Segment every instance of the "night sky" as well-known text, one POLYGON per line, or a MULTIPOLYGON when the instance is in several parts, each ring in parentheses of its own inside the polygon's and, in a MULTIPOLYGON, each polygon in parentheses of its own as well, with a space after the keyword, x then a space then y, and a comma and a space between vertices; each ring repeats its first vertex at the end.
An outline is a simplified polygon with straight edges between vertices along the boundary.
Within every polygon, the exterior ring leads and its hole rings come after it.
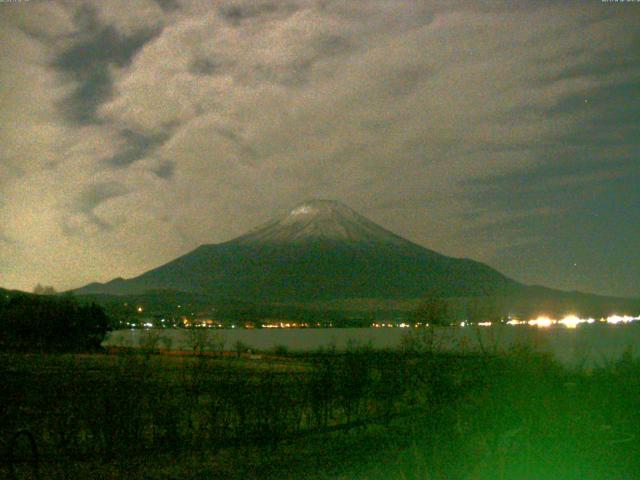
POLYGON ((413 2, 366 0, 208 2, 196 0, 62 2, 33 0, 0 4, 0 287, 31 290, 38 281, 61 290, 119 276, 132 277, 201 245, 226 241, 309 198, 334 198, 398 234, 441 253, 483 261, 519 281, 564 289, 640 297, 640 3, 572 2, 413 2))

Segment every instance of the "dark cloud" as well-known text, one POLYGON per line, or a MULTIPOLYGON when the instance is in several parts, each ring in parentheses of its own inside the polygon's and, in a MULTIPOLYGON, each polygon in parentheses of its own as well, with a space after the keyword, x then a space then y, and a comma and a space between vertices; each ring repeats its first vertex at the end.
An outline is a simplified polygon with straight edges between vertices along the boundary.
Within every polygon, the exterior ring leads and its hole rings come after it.
POLYGON ((152 171, 159 177, 163 179, 169 179, 174 176, 175 168, 175 162, 169 161, 168 160, 160 163, 158 167, 152 171))
POLYGON ((192 61, 189 66, 189 72, 198 75, 212 75, 218 72, 222 64, 212 59, 206 58, 197 58, 192 61))
MULTIPOLYGON (((103 220, 95 213, 95 209, 107 200, 127 194, 129 191, 127 187, 121 183, 113 181, 91 184, 83 189, 76 201, 75 206, 76 210, 84 215, 88 221, 96 226, 101 230, 109 230, 113 226, 103 220)), ((68 233, 75 233, 72 228, 67 228, 68 233)))
POLYGON ((349 40, 341 36, 333 34, 328 34, 320 37, 316 42, 315 48, 322 54, 329 56, 334 56, 346 53, 352 50, 353 46, 349 40))
POLYGON ((156 3, 160 6, 163 11, 168 12, 172 12, 176 10, 180 9, 180 4, 178 0, 155 0, 156 3))
POLYGON ((87 213, 92 211, 102 203, 107 200, 127 193, 127 189, 123 184, 116 182, 106 182, 91 185, 85 188, 78 198, 78 205, 81 212, 87 213))
POLYGON ((124 129, 120 134, 124 144, 120 151, 106 160, 106 164, 112 167, 119 168, 125 167, 143 158, 163 143, 169 138, 169 133, 152 134, 148 135, 128 129, 124 129))
POLYGON ((396 96, 401 96, 409 94, 415 90, 421 82, 425 80, 434 73, 432 69, 427 68, 423 66, 409 66, 399 71, 396 77, 389 80, 389 94, 396 96))
POLYGON ((219 8, 219 13, 222 18, 234 26, 239 26, 243 21, 278 12, 282 12, 291 13, 295 12, 298 8, 294 3, 282 2, 231 2, 224 5, 219 8))
POLYGON ((74 19, 78 32, 71 37, 70 45, 59 53, 53 61, 53 67, 76 84, 76 88, 59 106, 67 121, 82 124, 97 123, 96 112, 100 105, 111 98, 113 88, 113 80, 110 70, 111 66, 123 67, 129 64, 137 51, 146 43, 159 33, 157 30, 145 29, 130 35, 125 35, 119 32, 112 26, 105 26, 100 24, 95 10, 87 6, 79 8, 74 19))

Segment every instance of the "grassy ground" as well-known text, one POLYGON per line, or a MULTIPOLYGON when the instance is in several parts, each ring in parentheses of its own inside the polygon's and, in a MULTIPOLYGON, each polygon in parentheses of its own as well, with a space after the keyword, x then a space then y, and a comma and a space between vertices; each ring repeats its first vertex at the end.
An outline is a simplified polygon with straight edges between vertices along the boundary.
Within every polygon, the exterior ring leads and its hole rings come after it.
POLYGON ((338 355, 266 357, 259 360, 151 355, 0 355, 0 434, 3 444, 1 475, 11 478, 6 453, 14 443, 17 478, 246 479, 535 479, 640 479, 640 363, 629 358, 596 370, 567 371, 547 357, 520 350, 497 356, 449 356, 414 352, 373 352, 365 349, 338 355), (25 436, 12 443, 13 433, 24 428, 34 435, 40 456, 37 478, 25 436))

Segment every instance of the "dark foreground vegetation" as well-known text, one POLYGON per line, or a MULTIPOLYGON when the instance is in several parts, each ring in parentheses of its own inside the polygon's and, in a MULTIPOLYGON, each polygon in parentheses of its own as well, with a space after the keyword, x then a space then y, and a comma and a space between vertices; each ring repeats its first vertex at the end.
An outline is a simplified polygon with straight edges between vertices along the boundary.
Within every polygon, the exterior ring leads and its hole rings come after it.
POLYGON ((101 349, 100 345, 111 326, 110 321, 102 308, 94 303, 79 303, 74 297, 68 296, 33 295, 21 292, 0 291, 0 351, 47 352, 83 352, 101 349))
POLYGON ((376 351, 355 347, 345 353, 327 351, 305 356, 168 356, 149 352, 79 355, 5 354, 0 356, 0 434, 2 453, 0 477, 54 479, 79 478, 372 479, 640 479, 640 364, 629 357, 595 370, 567 371, 548 358, 523 349, 500 355, 456 356, 435 353, 423 339, 413 339, 402 352, 376 351))

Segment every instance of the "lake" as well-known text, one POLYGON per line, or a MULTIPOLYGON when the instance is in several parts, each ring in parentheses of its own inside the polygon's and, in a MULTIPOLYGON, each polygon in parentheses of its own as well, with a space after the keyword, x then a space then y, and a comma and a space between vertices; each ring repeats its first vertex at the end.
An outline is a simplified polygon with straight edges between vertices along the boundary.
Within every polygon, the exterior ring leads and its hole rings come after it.
POLYGON ((194 342, 224 343, 225 350, 233 350, 236 343, 241 342, 254 351, 271 351, 282 346, 293 352, 307 352, 333 347, 342 351, 350 345, 369 345, 375 348, 398 348, 411 337, 425 332, 432 337, 434 347, 439 350, 460 352, 506 350, 522 344, 538 351, 551 353, 558 361, 569 366, 598 366, 617 359, 628 349, 637 358, 640 351, 640 324, 616 325, 582 325, 574 329, 561 327, 541 328, 527 326, 455 327, 438 327, 426 329, 402 328, 253 329, 180 329, 118 330, 110 332, 103 343, 104 347, 143 347, 156 338, 158 347, 176 350, 192 351, 194 342))

